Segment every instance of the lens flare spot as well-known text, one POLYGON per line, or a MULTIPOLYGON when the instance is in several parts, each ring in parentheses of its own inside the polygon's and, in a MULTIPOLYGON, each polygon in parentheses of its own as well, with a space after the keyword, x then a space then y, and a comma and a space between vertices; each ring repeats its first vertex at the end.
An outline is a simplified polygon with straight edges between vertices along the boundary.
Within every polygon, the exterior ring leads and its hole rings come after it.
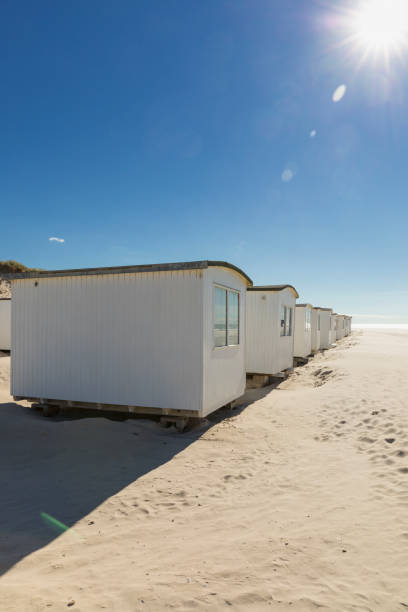
POLYGON ((40 515, 44 522, 49 526, 53 528, 61 531, 65 531, 69 530, 69 527, 56 519, 50 515, 44 512, 41 512, 40 515))
POLYGON ((283 182, 289 182, 293 179, 294 175, 293 171, 291 169, 287 168, 282 172, 281 178, 283 182))
POLYGON ((333 102, 337 103, 337 102, 341 101, 345 94, 347 89, 347 85, 343 84, 338 87, 337 87, 332 96, 332 98, 333 102))

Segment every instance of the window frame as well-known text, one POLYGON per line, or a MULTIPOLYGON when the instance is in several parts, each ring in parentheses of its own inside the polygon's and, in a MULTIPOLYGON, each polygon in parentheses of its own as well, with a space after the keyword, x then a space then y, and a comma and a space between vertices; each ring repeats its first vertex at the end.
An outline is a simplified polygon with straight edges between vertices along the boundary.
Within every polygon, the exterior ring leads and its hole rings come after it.
POLYGON ((304 331, 306 332, 310 332, 311 330, 311 312, 310 308, 305 308, 305 326, 304 331))
POLYGON ((239 346, 241 345, 241 291, 218 283, 213 283, 212 315, 212 327, 213 345, 213 349, 222 349, 239 346), (215 345, 215 289, 220 289, 226 292, 226 325, 225 344, 221 345, 215 345), (237 343, 230 343, 229 340, 229 296, 231 293, 237 296, 238 300, 237 315, 238 313, 238 325, 237 329, 238 335, 237 343))
POLYGON ((293 307, 289 306, 291 307, 287 307, 287 309, 289 312, 289 332, 286 336, 291 337, 293 334, 293 307))
POLYGON ((280 337, 291 337, 293 330, 293 307, 284 305, 281 304, 280 321, 280 337), (281 317, 283 312, 283 318, 281 317))
POLYGON ((285 306, 281 304, 280 315, 280 337, 285 337, 286 333, 286 306, 285 306), (283 318, 282 316, 283 313, 283 318))

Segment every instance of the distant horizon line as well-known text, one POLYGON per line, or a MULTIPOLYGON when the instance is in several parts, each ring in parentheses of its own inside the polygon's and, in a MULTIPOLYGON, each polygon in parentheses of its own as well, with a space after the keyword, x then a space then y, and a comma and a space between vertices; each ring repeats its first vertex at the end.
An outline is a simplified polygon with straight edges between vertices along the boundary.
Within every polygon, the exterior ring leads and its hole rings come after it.
POLYGON ((352 323, 352 329, 408 329, 408 323, 394 323, 390 324, 384 323, 352 323))

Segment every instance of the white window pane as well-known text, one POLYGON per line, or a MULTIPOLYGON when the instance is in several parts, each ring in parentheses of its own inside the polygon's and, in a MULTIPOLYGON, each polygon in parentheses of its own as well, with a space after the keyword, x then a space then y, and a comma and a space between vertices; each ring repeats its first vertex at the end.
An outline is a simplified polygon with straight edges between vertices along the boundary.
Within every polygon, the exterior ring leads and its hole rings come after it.
POLYGON ((228 294, 228 345, 235 345, 239 344, 239 294, 231 291, 229 291, 228 294))
POLYGON ((214 289, 214 343, 215 347, 226 346, 227 342, 227 291, 216 286, 214 289))

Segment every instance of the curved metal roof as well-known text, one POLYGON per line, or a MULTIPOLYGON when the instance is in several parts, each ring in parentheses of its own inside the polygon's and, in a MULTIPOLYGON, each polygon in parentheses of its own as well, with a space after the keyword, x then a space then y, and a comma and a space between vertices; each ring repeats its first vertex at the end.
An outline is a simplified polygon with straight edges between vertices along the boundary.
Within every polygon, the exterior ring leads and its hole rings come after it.
POLYGON ((3 277, 11 280, 33 278, 42 278, 74 276, 138 273, 147 272, 170 271, 201 269, 205 269, 209 267, 222 267, 232 270, 242 276, 246 281, 248 285, 252 286, 252 281, 249 276, 236 266, 228 262, 204 260, 203 261, 149 264, 131 266, 120 266, 91 268, 75 269, 34 271, 19 273, 4 274, 3 277))
POLYGON ((266 291, 278 292, 283 290, 287 288, 291 290, 294 294, 297 299, 299 295, 297 291, 292 285, 287 284, 283 284, 281 285, 268 285, 256 286, 248 287, 248 291, 261 291, 268 292, 266 291))

